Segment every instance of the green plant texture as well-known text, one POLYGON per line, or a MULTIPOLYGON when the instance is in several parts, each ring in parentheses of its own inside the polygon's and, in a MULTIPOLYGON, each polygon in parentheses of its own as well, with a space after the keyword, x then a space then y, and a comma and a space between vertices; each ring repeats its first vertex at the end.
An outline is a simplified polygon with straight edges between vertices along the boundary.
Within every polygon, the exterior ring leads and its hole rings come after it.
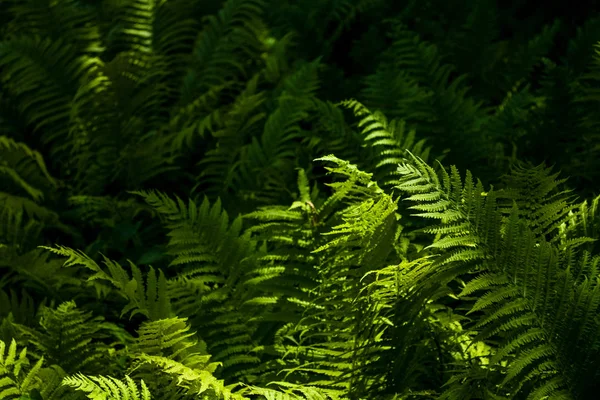
POLYGON ((600 39, 600 8, 582 13, 555 5, 532 11, 530 2, 409 0, 0 0, 0 400, 590 400, 600 394, 600 39))

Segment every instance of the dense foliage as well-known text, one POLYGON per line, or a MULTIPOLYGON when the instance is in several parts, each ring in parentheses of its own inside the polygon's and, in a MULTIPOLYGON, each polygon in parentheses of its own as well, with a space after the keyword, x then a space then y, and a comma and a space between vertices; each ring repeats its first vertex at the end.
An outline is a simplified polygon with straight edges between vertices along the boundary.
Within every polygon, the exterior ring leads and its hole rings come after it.
POLYGON ((525 1, 357 0, 0 0, 0 400, 148 399, 458 399, 592 399, 600 392, 600 53, 600 15, 541 12, 529 16, 525 1))

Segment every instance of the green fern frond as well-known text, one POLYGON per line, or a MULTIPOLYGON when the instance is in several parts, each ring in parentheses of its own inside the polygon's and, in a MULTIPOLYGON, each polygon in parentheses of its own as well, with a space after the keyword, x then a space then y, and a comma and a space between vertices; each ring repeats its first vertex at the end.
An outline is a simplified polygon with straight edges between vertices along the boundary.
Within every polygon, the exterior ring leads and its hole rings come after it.
POLYGON ((405 121, 410 128, 414 128, 424 137, 434 137, 438 151, 449 148, 460 154, 462 159, 475 160, 485 157, 481 149, 486 149, 486 144, 479 133, 482 124, 489 118, 481 103, 468 95, 469 88, 466 84, 466 74, 450 79, 455 67, 445 62, 436 46, 423 41, 401 23, 392 28, 392 37, 393 43, 384 55, 383 59, 376 72, 367 77, 367 87, 364 92, 366 106, 372 109, 378 109, 391 118, 405 121), (468 141, 463 140, 465 136, 470 137, 468 141))
POLYGON ((281 93, 277 98, 277 107, 266 119, 261 137, 253 137, 251 143, 246 148, 240 160, 239 172, 235 181, 239 183, 240 191, 248 192, 250 190, 255 193, 248 194, 262 203, 272 204, 274 199, 281 198, 283 190, 287 189, 287 183, 293 178, 295 165, 294 160, 297 150, 297 140, 301 139, 303 135, 300 122, 308 117, 308 112, 312 107, 312 98, 319 85, 318 71, 320 64, 318 59, 299 68, 282 82, 281 93), (259 190, 249 188, 260 188, 259 190))
MULTIPOLYGON (((206 197, 199 207, 193 200, 187 205, 178 197, 176 202, 160 192, 131 191, 130 193, 142 196, 147 203, 157 211, 169 231, 170 240, 168 246, 168 254, 176 256, 169 266, 184 266, 190 263, 189 276, 202 274, 202 266, 205 266, 207 274, 213 276, 219 281, 214 272, 216 263, 224 267, 221 271, 231 279, 235 276, 235 271, 227 272, 235 263, 248 255, 252 244, 241 232, 242 224, 241 218, 236 218, 230 224, 228 214, 223 208, 219 199, 212 206, 206 197)), ((185 269, 182 276, 187 276, 185 269)))
MULTIPOLYGON (((333 194, 324 202, 306 204, 298 203, 290 210, 266 208, 253 215, 266 222, 269 218, 269 209, 280 212, 273 215, 270 220, 278 223, 266 224, 256 231, 276 228, 275 237, 280 239, 267 242, 276 250, 290 249, 286 253, 298 254, 293 258, 264 258, 278 262, 285 261, 285 266, 307 258, 302 256, 310 251, 317 266, 318 279, 307 301, 297 303, 305 309, 304 317, 295 324, 286 325, 277 331, 275 338, 277 350, 285 361, 288 382, 297 383, 307 379, 327 392, 340 396, 349 392, 367 393, 369 388, 375 389, 381 382, 374 370, 375 359, 385 350, 386 344, 372 342, 373 334, 366 321, 372 321, 368 301, 360 297, 360 278, 366 271, 383 266, 392 253, 396 232, 396 204, 371 178, 371 174, 361 171, 354 165, 333 156, 326 156, 317 160, 334 164, 325 166, 335 177, 336 182, 329 184, 333 189, 333 194), (301 231, 295 231, 302 226, 306 233, 302 238, 305 242, 294 239, 301 231), (283 234, 286 229, 293 239, 285 242, 283 234), (359 374, 370 368, 374 369, 363 378, 359 374)), ((305 196, 307 187, 300 173, 300 186, 304 186, 305 196)))
MULTIPOLYGON (((26 209, 44 212, 50 212, 43 207, 28 207, 27 199, 18 198, 11 196, 6 196, 7 202, 11 207, 6 207, 0 211, 0 242, 4 245, 10 246, 2 250, 7 261, 11 258, 5 254, 10 253, 17 255, 30 250, 33 243, 37 242, 43 230, 43 224, 34 219, 26 219, 24 211, 20 206, 26 207, 26 209)), ((8 262, 8 267, 12 264, 8 262)), ((45 215, 52 216, 50 213, 45 215)))
POLYGON ((194 40, 197 28, 194 20, 188 17, 190 11, 189 6, 182 2, 135 0, 129 0, 120 3, 109 11, 115 19, 116 26, 110 36, 111 40, 109 45, 114 47, 113 51, 117 50, 121 51, 134 50, 142 54, 148 54, 173 55, 179 52, 188 50, 189 45, 185 44, 194 40))
POLYGON ((99 295, 102 288, 96 285, 94 281, 101 280, 111 283, 117 290, 119 294, 130 301, 122 311, 121 316, 132 310, 131 317, 139 312, 152 320, 170 317, 170 303, 167 291, 167 282, 162 270, 158 270, 158 276, 150 266, 145 282, 139 268, 132 262, 128 260, 132 273, 131 279, 127 272, 117 263, 104 256, 104 263, 108 269, 108 273, 103 270, 97 263, 81 251, 71 249, 57 244, 55 248, 43 246, 39 247, 68 258, 64 263, 64 267, 82 266, 95 273, 86 279, 94 285, 99 295))
MULTIPOLYGON (((506 170, 509 164, 516 160, 517 146, 525 135, 530 134, 526 130, 533 116, 533 110, 541 100, 531 93, 529 86, 524 86, 519 83, 506 93, 505 97, 502 101, 495 109, 494 114, 489 117, 481 126, 481 132, 485 134, 487 144, 481 143, 487 146, 487 150, 483 150, 491 156, 488 162, 489 168, 495 171, 500 170, 506 170)), ((492 171, 485 172, 492 175, 492 171)))
POLYGON ((56 189, 57 183, 50 175, 46 168, 44 160, 42 156, 39 152, 32 150, 24 143, 19 143, 5 136, 0 136, 0 158, 2 162, 0 169, 0 173, 4 175, 25 193, 29 195, 34 201, 39 203, 44 197, 44 192, 52 189, 56 189))
POLYGON ((96 56, 105 50, 100 31, 96 23, 93 12, 88 8, 84 7, 77 0, 62 0, 56 3, 26 2, 8 0, 8 10, 16 17, 9 22, 6 32, 8 38, 21 35, 48 37, 55 41, 63 39, 75 46, 78 51, 89 56, 96 56))
MULTIPOLYGON (((213 136, 218 139, 218 146, 206 152, 205 157, 197 164, 202 167, 202 171, 198 177, 198 184, 191 190, 193 191, 200 186, 206 187, 207 191, 220 193, 233 187, 239 183, 239 169, 241 165, 239 161, 244 152, 243 147, 249 137, 259 134, 262 128, 261 124, 267 113, 259 110, 266 99, 264 93, 258 91, 259 76, 257 75, 248 81, 244 91, 236 98, 231 106, 226 112, 226 118, 222 111, 218 110, 219 119, 217 127, 213 131, 213 136)), ((200 127, 197 128, 201 132, 200 127)))
POLYGON ((81 373, 65 377, 62 384, 75 390, 85 392, 88 399, 93 400, 151 400, 152 398, 151 394, 143 380, 140 383, 140 388, 128 375, 122 380, 113 377, 95 376, 87 376, 81 373))
POLYGON ((183 79, 182 98, 182 103, 187 104, 194 98, 214 86, 219 85, 232 81, 237 81, 246 75, 245 61, 249 58, 256 59, 262 48, 261 37, 264 29, 261 17, 265 4, 262 0, 228 0, 216 16, 210 16, 206 18, 205 27, 195 44, 191 59, 191 68, 183 79))
POLYGON ((187 393, 193 395, 200 395, 226 399, 239 400, 245 399, 245 397, 231 393, 231 389, 225 386, 223 381, 214 377, 210 370, 191 368, 167 357, 153 356, 143 354, 138 357, 142 362, 155 365, 167 374, 177 378, 177 386, 185 388, 187 393))
MULTIPOLYGON (((442 225, 450 223, 453 227, 463 221, 469 221, 468 231, 473 240, 463 239, 464 233, 451 234, 434 242, 447 243, 460 249, 439 257, 433 264, 439 269, 433 276, 436 281, 453 279, 462 274, 482 271, 464 287, 462 297, 477 291, 485 291, 470 308, 469 313, 484 314, 471 328, 476 334, 473 343, 501 338, 497 351, 492 358, 491 368, 498 368, 505 362, 506 368, 497 381, 496 393, 525 394, 532 396, 542 393, 560 396, 567 392, 576 393, 586 391, 593 376, 596 363, 588 356, 595 353, 597 338, 576 332, 581 328, 590 334, 600 328, 593 316, 598 309, 598 285, 586 278, 581 278, 575 288, 570 268, 561 271, 558 266, 559 251, 539 235, 548 231, 537 229, 541 223, 531 223, 531 212, 523 217, 515 201, 507 219, 500 215, 505 210, 495 199, 501 197, 513 198, 509 188, 504 192, 483 192, 480 183, 475 187, 469 175, 464 185, 454 168, 451 175, 441 171, 441 181, 433 170, 415 157, 413 163, 400 166, 400 170, 407 176, 399 188, 413 195, 439 191, 441 195, 434 196, 430 202, 417 201, 427 206, 416 209, 428 211, 421 216, 442 220, 442 225), (574 375, 567 365, 578 365, 578 372, 574 375), (576 345, 571 334, 580 339, 576 345), (582 356, 586 362, 574 362, 582 356), (467 250, 474 243, 476 250, 467 250), (585 301, 574 301, 578 296, 585 301)), ((520 201, 538 205, 537 196, 551 204, 562 201, 559 195, 549 195, 557 185, 556 176, 546 177, 547 171, 536 169, 530 172, 539 184, 539 190, 520 201)), ((565 202, 561 207, 550 205, 548 213, 553 216, 569 207, 565 202)), ((580 261, 588 263, 579 269, 589 271, 596 277, 597 266, 592 268, 584 256, 580 261)), ((533 218, 544 213, 533 211, 533 218)), ((458 390, 451 385, 447 391, 458 390)), ((560 251, 570 251, 567 246, 560 251)))
POLYGON ((87 56, 79 56, 74 46, 59 40, 52 40, 48 38, 20 36, 10 40, 0 43, 0 64, 2 71, 0 78, 4 89, 11 98, 18 98, 28 122, 38 130, 44 128, 43 142, 55 144, 68 138, 69 117, 71 102, 79 88, 79 82, 91 72, 99 68, 102 63, 99 59, 87 56))
POLYGON ((33 324, 37 309, 35 301, 33 299, 25 289, 22 289, 20 295, 19 295, 11 288, 8 294, 5 290, 0 290, 0 321, 12 314, 12 321, 20 324, 27 325, 33 324))
MULTIPOLYGON (((252 224, 245 232, 252 234, 253 239, 264 244, 259 252, 254 255, 253 260, 254 268, 243 283, 249 290, 256 291, 254 296, 249 296, 244 305, 257 305, 263 309, 255 318, 260 323, 258 332, 265 346, 268 355, 274 351, 272 342, 282 324, 297 323, 310 303, 310 294, 320 281, 316 267, 318 257, 310 252, 319 246, 319 232, 326 221, 321 220, 327 216, 319 213, 320 200, 315 186, 311 193, 308 179, 304 170, 299 168, 297 182, 298 188, 296 200, 290 207, 282 206, 264 206, 253 212, 242 216, 252 224)), ((259 371, 274 377, 281 368, 276 362, 268 360, 259 366, 259 371)))
MULTIPOLYGON (((215 85, 191 102, 183 106, 176 106, 169 121, 169 127, 173 134, 173 141, 171 145, 171 150, 179 152, 183 150, 185 144, 188 148, 192 148, 194 140, 197 136, 204 138, 207 131, 216 136, 222 136, 216 134, 215 130, 223 125, 224 122, 231 124, 239 123, 236 118, 224 121, 224 113, 223 109, 219 108, 219 102, 225 91, 230 90, 239 85, 235 82, 229 82, 219 85, 215 85)), ((254 93, 255 95, 257 79, 250 79, 247 83, 245 91, 236 98, 231 106, 233 108, 241 109, 246 113, 250 111, 253 107, 260 104, 260 101, 252 102, 254 93)), ((233 111, 235 115, 244 113, 233 111)))
MULTIPOLYGON (((569 212, 564 221, 559 227, 560 244, 567 252, 566 256, 570 256, 568 249, 572 249, 580 245, 589 253, 594 254, 598 254, 599 244, 596 238, 600 238, 600 196, 593 198, 589 204, 587 199, 579 204, 576 209, 569 212)), ((576 276, 579 272, 574 271, 576 276)))
MULTIPOLYGON (((256 245, 248 233, 242 233, 242 219, 238 217, 230 223, 228 214, 224 210, 219 200, 212 204, 206 198, 199 207, 193 200, 187 205, 178 197, 176 202, 160 192, 139 192, 133 193, 144 197, 145 201, 157 211, 169 231, 170 240, 166 252, 174 257, 170 264, 183 269, 177 278, 169 282, 168 292, 177 315, 190 318, 191 325, 203 335, 215 360, 223 362, 224 368, 234 371, 241 365, 257 363, 259 359, 254 355, 249 354, 255 346, 251 334, 254 330, 254 323, 247 322, 256 310, 239 309, 254 294, 241 288, 243 281, 253 274, 252 253, 256 245)), ((224 377, 230 373, 226 371, 224 377)))
POLYGON ((70 373, 78 371, 91 371, 109 360, 108 346, 100 341, 109 336, 104 332, 103 317, 93 317, 91 312, 87 313, 77 309, 73 301, 61 304, 56 310, 45 307, 41 309, 40 325, 41 329, 37 329, 15 324, 17 328, 30 345, 36 350, 31 353, 38 360, 44 358, 50 363, 60 365, 62 369, 70 373))
POLYGON ((366 149, 362 148, 363 140, 360 133, 350 127, 345 118, 342 109, 331 102, 321 100, 316 97, 313 101, 313 109, 311 113, 313 117, 311 136, 307 142, 307 147, 311 149, 315 148, 320 149, 324 152, 336 154, 340 158, 358 164, 362 162, 366 156, 366 149), (356 157, 359 152, 361 157, 356 157))
POLYGON ((279 386, 279 390, 256 387, 247 387, 242 392, 249 395, 260 395, 266 400, 343 400, 348 399, 342 393, 332 390, 324 389, 307 385, 302 385, 285 382, 271 382, 270 384, 279 386))
POLYGON ((208 363, 210 356, 205 354, 204 343, 200 344, 196 338, 194 332, 189 332, 190 328, 187 324, 187 319, 177 318, 170 318, 153 321, 144 321, 138 330, 138 338, 135 345, 135 351, 141 353, 152 356, 165 356, 177 361, 191 368, 208 368, 213 372, 218 364, 212 363, 208 363))
POLYGON ((416 133, 414 129, 406 132, 405 121, 393 121, 389 123, 382 113, 372 113, 363 105, 355 100, 348 100, 338 103, 345 107, 352 109, 355 116, 362 118, 357 126, 361 129, 365 142, 372 147, 376 155, 376 163, 375 167, 377 171, 375 179, 386 188, 397 185, 398 174, 395 167, 404 160, 406 155, 405 151, 408 150, 425 161, 427 161, 431 147, 425 147, 426 140, 422 139, 415 143, 415 137, 416 133))
POLYGON ((9 400, 20 399, 20 396, 28 394, 30 390, 39 388, 40 382, 38 375, 44 361, 43 357, 38 360, 30 369, 29 367, 30 363, 27 357, 27 348, 23 348, 17 355, 17 343, 13 338, 7 350, 6 343, 0 340, 0 398, 9 400))
POLYGON ((504 178, 505 184, 511 189, 505 190, 505 197, 516 202, 522 218, 528 221, 533 232, 540 237, 543 237, 551 243, 556 242, 559 238, 558 232, 561 226, 568 218, 569 213, 577 207, 567 195, 572 191, 568 190, 557 190, 566 179, 557 179, 560 173, 550 174, 551 170, 541 165, 534 168, 525 168, 522 164, 515 163, 511 168, 511 173, 504 178))

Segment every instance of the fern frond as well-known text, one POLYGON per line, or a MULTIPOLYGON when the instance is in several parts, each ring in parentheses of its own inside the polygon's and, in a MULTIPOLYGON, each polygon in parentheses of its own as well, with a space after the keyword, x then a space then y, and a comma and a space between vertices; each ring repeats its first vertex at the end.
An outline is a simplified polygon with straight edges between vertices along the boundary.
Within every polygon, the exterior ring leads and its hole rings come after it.
POLYGON ((92 313, 88 313, 78 310, 74 302, 66 302, 58 306, 55 310, 45 307, 41 309, 40 329, 30 328, 23 325, 15 325, 29 343, 36 351, 31 353, 38 359, 46 358, 51 364, 60 365, 62 369, 70 373, 81 371, 91 371, 110 360, 107 346, 100 340, 109 336, 104 332, 103 317, 92 317, 92 313))
MULTIPOLYGON (((336 182, 329 184, 333 189, 333 194, 325 201, 318 205, 298 203, 291 209, 284 212, 290 217, 285 220, 283 210, 270 220, 278 220, 279 224, 263 225, 260 230, 274 228, 276 240, 267 242, 277 250, 291 249, 297 256, 285 259, 272 257, 264 260, 286 261, 286 265, 304 258, 302 254, 310 252, 317 267, 318 279, 307 300, 297 303, 305 309, 304 317, 295 324, 285 325, 277 331, 275 349, 282 354, 285 361, 286 382, 296 383, 308 377, 314 385, 338 396, 354 391, 358 393, 368 392, 369 388, 377 391, 381 380, 378 376, 376 359, 384 352, 388 344, 372 339, 381 332, 374 333, 369 326, 369 321, 377 320, 376 311, 370 311, 371 304, 360 295, 360 278, 366 271, 380 267, 392 256, 393 242, 396 236, 396 204, 371 178, 371 174, 361 171, 354 165, 333 156, 326 156, 317 160, 332 163, 326 167, 336 177, 336 182), (290 232, 293 239, 300 233, 294 230, 295 225, 306 230, 305 243, 299 240, 285 241, 284 231, 290 232), (320 233, 320 238, 311 239, 310 228, 320 233), (295 220, 290 219, 296 213, 295 220)), ((253 215, 267 221, 269 209, 265 208, 253 215)))
POLYGON ((173 377, 177 377, 177 386, 185 388, 187 393, 191 395, 200 395, 226 399, 241 400, 246 399, 245 397, 231 393, 230 388, 226 387, 223 381, 214 377, 210 370, 191 368, 167 357, 153 356, 143 354, 138 357, 140 361, 155 365, 165 373, 173 377))
MULTIPOLYGON (((399 167, 406 176, 400 188, 411 194, 418 194, 439 191, 443 195, 431 197, 432 201, 417 201, 428 206, 422 216, 441 220, 443 225, 450 223, 453 227, 463 221, 469 221, 470 227, 465 226, 474 240, 463 240, 462 233, 450 234, 434 242, 457 246, 459 250, 440 257, 434 263, 438 269, 432 276, 437 281, 457 278, 461 274, 481 272, 465 286, 462 296, 481 290, 485 291, 470 308, 469 313, 484 314, 471 328, 476 333, 473 343, 502 338, 489 366, 496 371, 505 363, 506 368, 497 379, 497 388, 513 395, 543 393, 560 396, 568 392, 581 393, 589 391, 596 363, 589 358, 589 352, 596 354, 597 338, 573 332, 583 328, 589 335, 600 327, 592 315, 599 309, 598 285, 583 276, 573 288, 573 278, 569 265, 565 271, 558 268, 559 251, 540 235, 548 231, 538 229, 539 223, 530 224, 531 212, 523 217, 515 201, 506 219, 499 214, 505 211, 495 199, 511 195, 510 188, 503 192, 482 192, 480 184, 476 188, 468 175, 463 187, 459 174, 453 169, 451 176, 442 171, 440 180, 431 168, 415 157, 413 163, 399 167), (567 365, 579 365, 575 376, 567 365), (573 345, 571 334, 577 336, 580 344, 573 345), (476 250, 467 250, 471 243, 476 244, 476 250), (586 360, 582 363, 573 361, 582 357, 586 360), (588 376, 587 381, 579 377, 583 375, 588 376)), ((561 192, 553 196, 548 195, 557 185, 556 176, 546 177, 547 172, 538 169, 531 172, 539 184, 539 196, 545 201, 560 202, 561 192)), ((596 276, 597 267, 591 267, 585 256, 580 261, 588 263, 579 270, 586 270, 596 276)), ((548 212, 553 216, 569 206, 563 203, 562 207, 551 205, 548 212)), ((544 213, 533 211, 533 218, 544 213)), ((448 387, 448 394, 459 388, 448 387)), ((525 197, 536 199, 537 193, 525 197)), ((563 247, 561 251, 569 251, 570 247, 563 247)), ((474 375, 466 375, 477 380, 474 375)))
MULTIPOLYGON (((151 319, 158 319, 170 317, 170 303, 167 291, 167 282, 162 270, 158 270, 158 276, 150 266, 145 283, 140 269, 133 262, 129 261, 132 274, 131 279, 127 272, 117 263, 104 256, 104 263, 108 269, 108 273, 103 270, 97 263, 81 251, 74 250, 57 244, 55 248, 43 246, 39 247, 68 258, 63 265, 67 267, 78 265, 91 270, 94 274, 88 277, 87 281, 93 283, 97 280, 109 281, 117 290, 119 294, 130 301, 122 311, 121 316, 132 310, 131 316, 140 313, 151 319)), ((101 288, 96 285, 96 291, 100 292, 101 288)))
POLYGON ((80 53, 90 56, 96 56, 105 50, 100 31, 93 14, 89 8, 81 7, 80 3, 75 0, 63 0, 57 3, 46 3, 24 2, 8 0, 8 11, 15 15, 8 25, 6 31, 7 37, 22 35, 48 37, 54 40, 64 39, 75 46, 80 53))
POLYGON ((551 170, 541 165, 534 168, 527 168, 517 163, 511 167, 511 173, 505 177, 505 184, 511 188, 505 191, 507 198, 516 202, 521 214, 522 218, 530 222, 530 228, 536 235, 543 237, 551 243, 556 242, 559 238, 558 232, 562 224, 567 220, 569 213, 577 207, 567 195, 572 191, 568 190, 557 190, 566 179, 557 179, 560 173, 550 174, 551 170))
POLYGON ((273 203, 274 199, 280 198, 288 183, 294 176, 294 159, 296 155, 297 140, 302 138, 302 130, 299 123, 308 117, 308 112, 312 106, 312 98, 319 85, 319 80, 317 72, 320 64, 318 59, 303 66, 286 78, 282 83, 281 93, 277 98, 277 108, 267 117, 262 134, 259 138, 255 136, 244 151, 235 181, 239 183, 240 190, 248 193, 253 198, 264 204, 273 203))
POLYGON ((151 394, 143 380, 140 383, 140 388, 128 375, 122 380, 113 377, 97 376, 87 376, 81 373, 65 377, 62 384, 75 390, 84 392, 89 400, 121 400, 125 399, 138 400, 152 400, 151 394))
POLYGON ((6 343, 0 340, 0 398, 9 400, 22 398, 18 396, 29 394, 30 390, 39 388, 41 383, 38 375, 44 361, 43 357, 38 360, 30 369, 30 364, 27 355, 27 348, 23 348, 17 355, 17 344, 13 337, 7 350, 6 343))
POLYGON ((46 168, 44 160, 42 156, 39 152, 32 150, 24 143, 19 143, 5 136, 0 136, 0 156, 3 161, 3 165, 0 169, 1 174, 6 176, 20 189, 38 203, 44 198, 44 191, 56 189, 57 183, 50 175, 46 168))
POLYGON ((194 98, 214 86, 219 85, 232 81, 237 81, 246 75, 245 62, 247 58, 256 59, 262 47, 260 33, 263 28, 261 17, 265 4, 262 0, 227 0, 216 16, 207 17, 203 31, 199 36, 194 48, 191 59, 191 68, 184 77, 182 92, 182 103, 187 104, 194 98))
MULTIPOLYGON (((71 101, 79 88, 79 82, 86 76, 101 66, 100 59, 88 56, 79 56, 74 46, 61 40, 52 40, 48 38, 20 36, 10 40, 0 43, 0 65, 2 69, 0 80, 3 84, 3 89, 13 98, 18 98, 28 122, 38 130, 44 127, 43 142, 58 145, 68 137, 69 117, 71 101)), ((61 150, 58 146, 56 152, 61 150)))
POLYGON ((405 121, 393 121, 389 123, 382 113, 372 113, 363 105, 355 100, 347 100, 340 103, 344 107, 352 109, 356 117, 362 117, 358 125, 364 136, 364 141, 373 148, 377 159, 375 167, 377 171, 375 179, 386 188, 397 185, 398 174, 396 170, 396 166, 403 161, 406 155, 405 151, 408 150, 425 161, 427 161, 431 148, 425 146, 426 142, 423 138, 415 143, 415 137, 416 133, 414 129, 406 132, 405 121))
POLYGON ((257 357, 249 354, 255 346, 251 337, 255 322, 249 322, 250 316, 259 309, 239 309, 254 294, 242 289, 241 284, 253 273, 252 254, 256 245, 248 233, 242 233, 242 219, 238 217, 230 223, 228 214, 224 211, 220 201, 211 204, 206 198, 199 207, 193 200, 187 205, 178 197, 176 202, 160 192, 139 192, 133 193, 144 197, 145 201, 155 209, 164 221, 171 238, 167 247, 167 253, 175 257, 169 264, 183 269, 177 278, 169 282, 168 292, 177 315, 190 318, 191 324, 196 330, 201 331, 216 361, 222 361, 225 369, 235 370, 243 365, 253 364, 259 361, 257 357))

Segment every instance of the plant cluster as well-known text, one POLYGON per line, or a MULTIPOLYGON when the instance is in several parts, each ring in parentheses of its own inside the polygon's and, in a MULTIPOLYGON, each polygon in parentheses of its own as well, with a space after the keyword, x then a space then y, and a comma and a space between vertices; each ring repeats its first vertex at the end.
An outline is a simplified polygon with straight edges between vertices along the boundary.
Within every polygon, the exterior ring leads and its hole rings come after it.
POLYGON ((600 111, 600 15, 570 16, 526 15, 526 2, 415 0, 0 0, 0 400, 239 400, 592 399, 600 392, 600 111))

